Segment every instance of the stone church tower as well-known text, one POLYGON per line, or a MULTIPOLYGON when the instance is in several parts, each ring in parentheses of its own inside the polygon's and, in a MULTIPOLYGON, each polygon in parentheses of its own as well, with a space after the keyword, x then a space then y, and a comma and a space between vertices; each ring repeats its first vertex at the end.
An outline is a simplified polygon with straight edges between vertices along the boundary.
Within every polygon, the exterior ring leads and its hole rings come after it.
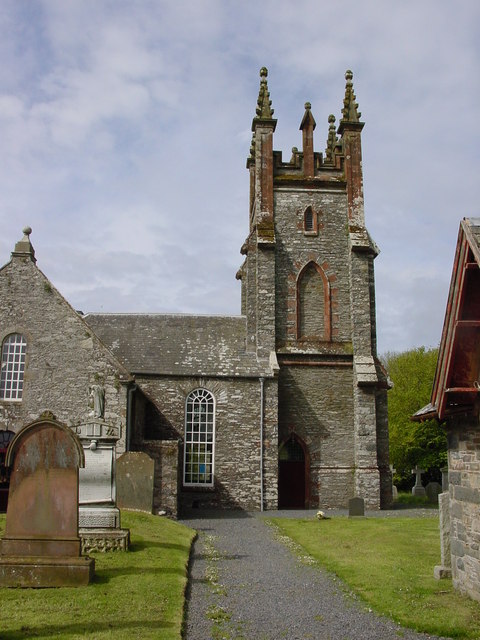
POLYGON ((242 313, 247 319, 247 347, 261 359, 276 355, 279 367, 278 382, 279 507, 308 507, 344 505, 355 495, 363 497, 367 506, 374 509, 387 505, 391 498, 391 478, 388 466, 388 431, 386 405, 387 380, 376 354, 374 271, 373 262, 379 251, 365 228, 361 147, 362 124, 353 88, 351 71, 346 72, 346 87, 341 119, 337 130, 334 116, 328 116, 329 126, 325 153, 314 152, 313 140, 316 124, 308 102, 300 125, 303 141, 302 152, 293 147, 291 161, 283 162, 281 152, 273 151, 273 136, 276 126, 267 83, 267 70, 262 68, 256 115, 252 122, 253 139, 247 164, 250 174, 250 233, 241 251, 247 257, 237 276, 242 280, 242 313))

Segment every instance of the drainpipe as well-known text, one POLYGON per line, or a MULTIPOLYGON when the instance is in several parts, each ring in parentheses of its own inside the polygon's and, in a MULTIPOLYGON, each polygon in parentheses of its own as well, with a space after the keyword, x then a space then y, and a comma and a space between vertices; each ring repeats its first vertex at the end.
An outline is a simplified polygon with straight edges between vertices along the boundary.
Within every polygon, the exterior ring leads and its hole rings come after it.
POLYGON ((264 377, 259 377, 260 385, 260 511, 263 512, 264 508, 264 494, 263 487, 264 483, 263 474, 263 443, 264 421, 264 377))
POLYGON ((133 422, 132 408, 133 400, 133 395, 137 388, 137 384, 134 384, 129 387, 127 394, 127 420, 126 447, 126 451, 130 451, 131 438, 132 434, 133 422))

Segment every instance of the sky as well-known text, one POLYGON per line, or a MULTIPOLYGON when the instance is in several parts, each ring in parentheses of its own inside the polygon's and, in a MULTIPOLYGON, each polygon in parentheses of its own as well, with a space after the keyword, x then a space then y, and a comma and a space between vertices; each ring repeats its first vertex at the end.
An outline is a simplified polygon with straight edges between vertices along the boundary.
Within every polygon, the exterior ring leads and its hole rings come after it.
POLYGON ((362 136, 366 225, 381 251, 375 262, 379 353, 439 345, 459 224, 463 217, 480 216, 478 189, 480 165, 480 3, 476 0, 341 0, 329 3, 323 0, 235 0, 0 0, 0 264, 6 263, 26 224, 30 226, 39 267, 74 307, 85 312, 172 312, 231 315, 240 313, 240 287, 234 276, 242 261, 239 251, 248 231, 248 174, 246 167, 259 84, 259 68, 267 66, 269 88, 277 123, 273 146, 288 158, 293 145, 301 148, 300 123, 308 100, 316 121, 315 149, 324 151, 330 112, 340 119, 347 69, 352 69, 357 100, 365 125, 362 136))

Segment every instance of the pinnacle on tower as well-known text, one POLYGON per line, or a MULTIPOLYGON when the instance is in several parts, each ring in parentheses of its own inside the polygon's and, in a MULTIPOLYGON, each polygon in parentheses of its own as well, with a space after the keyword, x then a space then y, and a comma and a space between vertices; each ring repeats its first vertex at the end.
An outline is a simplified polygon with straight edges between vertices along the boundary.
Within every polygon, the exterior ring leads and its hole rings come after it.
POLYGON ((264 120, 272 119, 274 111, 271 107, 272 102, 270 99, 270 95, 267 82, 268 71, 266 67, 262 67, 260 70, 260 83, 259 96, 257 101, 256 118, 264 120))
POLYGON ((329 163, 333 163, 333 161, 335 150, 338 140, 336 133, 336 129, 335 122, 336 120, 334 115, 330 114, 328 118, 329 126, 326 148, 325 153, 325 162, 329 163))
POLYGON ((353 87, 353 74, 351 70, 347 70, 345 74, 346 84, 344 103, 344 106, 342 110, 342 117, 340 122, 360 122, 361 113, 358 110, 358 103, 356 103, 356 98, 353 87))

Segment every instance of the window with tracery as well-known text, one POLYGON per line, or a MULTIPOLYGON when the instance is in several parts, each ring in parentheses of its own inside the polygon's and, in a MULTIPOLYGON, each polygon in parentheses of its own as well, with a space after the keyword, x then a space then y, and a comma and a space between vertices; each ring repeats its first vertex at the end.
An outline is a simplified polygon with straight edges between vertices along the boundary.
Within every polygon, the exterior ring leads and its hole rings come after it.
POLYGON ((193 485, 212 486, 214 479, 214 449, 215 427, 215 402, 214 397, 207 389, 196 389, 189 394, 186 401, 184 459, 184 485, 193 485))
POLYGON ((7 336, 4 340, 2 346, 1 362, 0 381, 0 400, 20 401, 22 399, 26 352, 27 343, 23 335, 15 333, 7 336))

